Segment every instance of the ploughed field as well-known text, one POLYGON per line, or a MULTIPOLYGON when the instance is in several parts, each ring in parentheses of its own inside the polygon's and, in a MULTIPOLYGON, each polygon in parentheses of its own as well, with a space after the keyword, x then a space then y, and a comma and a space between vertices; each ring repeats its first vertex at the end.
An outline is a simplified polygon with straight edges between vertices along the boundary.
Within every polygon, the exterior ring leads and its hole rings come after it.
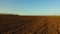
POLYGON ((12 15, 0 15, 0 34, 60 34, 60 16, 26 16, 12 15))

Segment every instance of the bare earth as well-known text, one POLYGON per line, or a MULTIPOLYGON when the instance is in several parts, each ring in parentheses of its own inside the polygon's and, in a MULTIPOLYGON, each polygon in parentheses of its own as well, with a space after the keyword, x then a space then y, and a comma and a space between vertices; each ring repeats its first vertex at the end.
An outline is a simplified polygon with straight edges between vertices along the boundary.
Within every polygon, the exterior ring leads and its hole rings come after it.
POLYGON ((60 16, 26 16, 12 15, 0 15, 0 34, 60 34, 60 16))

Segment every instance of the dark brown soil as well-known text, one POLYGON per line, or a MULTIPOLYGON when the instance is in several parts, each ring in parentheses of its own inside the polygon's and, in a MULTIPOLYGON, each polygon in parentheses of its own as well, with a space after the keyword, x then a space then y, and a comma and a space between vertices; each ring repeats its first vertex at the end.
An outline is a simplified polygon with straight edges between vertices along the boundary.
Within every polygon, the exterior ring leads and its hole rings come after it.
POLYGON ((60 16, 26 16, 12 15, 0 15, 0 34, 60 34, 60 16))

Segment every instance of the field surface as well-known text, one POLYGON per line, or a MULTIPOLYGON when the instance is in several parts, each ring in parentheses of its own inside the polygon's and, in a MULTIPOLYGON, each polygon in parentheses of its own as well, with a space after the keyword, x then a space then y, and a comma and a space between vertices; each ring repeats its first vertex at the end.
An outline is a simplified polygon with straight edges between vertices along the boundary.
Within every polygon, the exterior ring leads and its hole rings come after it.
POLYGON ((0 15, 0 34, 60 34, 60 16, 26 16, 12 15, 0 15))

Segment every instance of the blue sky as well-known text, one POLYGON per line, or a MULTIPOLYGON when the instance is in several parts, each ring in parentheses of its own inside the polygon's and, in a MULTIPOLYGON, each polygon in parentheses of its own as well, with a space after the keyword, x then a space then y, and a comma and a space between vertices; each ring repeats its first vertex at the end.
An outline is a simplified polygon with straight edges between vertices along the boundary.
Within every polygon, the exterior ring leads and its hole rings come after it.
POLYGON ((4 13, 11 14, 9 13, 14 14, 27 15, 60 15, 60 0, 0 0, 0 13, 4 13))

